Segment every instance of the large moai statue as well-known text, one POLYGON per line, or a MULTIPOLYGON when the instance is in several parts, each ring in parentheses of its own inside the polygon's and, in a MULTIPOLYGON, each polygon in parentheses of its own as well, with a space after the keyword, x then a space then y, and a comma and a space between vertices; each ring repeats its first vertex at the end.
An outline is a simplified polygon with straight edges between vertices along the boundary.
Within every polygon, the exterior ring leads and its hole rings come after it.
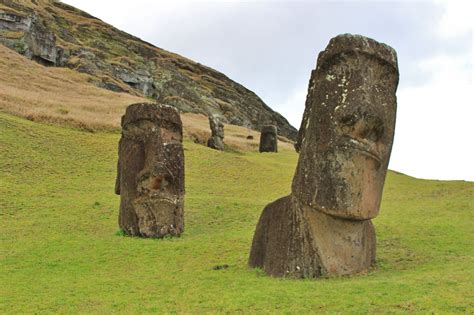
POLYGON ((214 115, 210 115, 209 117, 209 121, 211 132, 211 136, 208 140, 207 142, 207 146, 214 149, 223 151, 224 149, 224 141, 223 143, 224 135, 224 126, 222 122, 220 120, 218 116, 214 115))
POLYGON ((264 125, 261 130, 260 140, 259 147, 259 152, 276 152, 278 151, 278 147, 277 128, 275 125, 264 125))
POLYGON ((166 236, 178 236, 183 232, 184 224, 184 156, 182 142, 182 123, 179 113, 175 108, 165 105, 139 103, 128 106, 121 122, 122 134, 119 144, 118 154, 119 156, 115 192, 120 195, 119 227, 128 235, 135 236, 159 238, 166 236))
POLYGON ((266 206, 257 225, 250 254, 249 266, 263 268, 268 275, 307 278, 338 275, 349 275, 367 271, 375 262, 375 232, 371 220, 378 215, 394 134, 396 110, 396 91, 398 84, 398 69, 396 53, 391 47, 362 36, 344 34, 331 39, 327 48, 319 54, 316 70, 312 72, 304 116, 298 139, 299 159, 292 186, 292 193, 266 206))

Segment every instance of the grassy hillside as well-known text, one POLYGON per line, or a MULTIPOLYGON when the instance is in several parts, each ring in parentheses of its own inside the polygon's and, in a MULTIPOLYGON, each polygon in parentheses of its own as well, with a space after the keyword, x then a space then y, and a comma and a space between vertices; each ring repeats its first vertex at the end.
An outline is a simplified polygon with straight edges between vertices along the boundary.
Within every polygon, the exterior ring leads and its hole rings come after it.
MULTIPOLYGON (((90 131, 115 131, 120 129, 120 118, 125 111, 125 107, 135 102, 155 102, 152 99, 114 92, 99 88, 92 84, 90 75, 78 73, 70 69, 63 68, 45 67, 30 60, 1 45, 0 46, 0 73, 5 74, 0 76, 0 111, 26 118, 30 120, 51 123, 66 126, 72 126, 79 129, 90 131)), ((258 150, 259 133, 250 129, 233 125, 225 124, 225 142, 231 150, 258 150), (250 140, 245 139, 248 135, 252 135, 254 139, 250 140)), ((201 143, 205 143, 210 135, 208 118, 200 114, 187 113, 182 115, 186 138, 201 143)), ((285 138, 281 137, 280 148, 291 148, 292 144, 285 138)))
MULTIPOLYGON (((191 112, 203 114, 219 114, 226 122, 259 130, 263 124, 270 122, 277 125, 281 134, 291 139, 296 139, 297 130, 289 124, 285 118, 271 109, 253 92, 219 72, 206 66, 155 46, 116 28, 80 10, 59 1, 51 0, 0 0, 0 43, 40 63, 52 66, 66 67, 78 72, 90 74, 88 80, 97 86, 111 90, 129 93, 133 95, 148 97, 175 106, 184 112, 191 112)), ((135 21, 144 23, 138 15, 135 21)))
POLYGON ((92 77, 86 74, 82 74, 66 68, 45 67, 30 60, 5 47, 0 45, 0 103, 0 110, 35 120, 75 126, 87 130, 105 130, 119 128, 120 118, 128 104, 140 102, 152 102, 152 100, 124 93, 117 93, 96 87, 91 83, 92 77))
POLYGON ((474 228, 473 183, 458 181, 448 182, 419 180, 390 171, 385 189, 381 214, 375 221, 378 239, 378 267, 367 275, 317 280, 284 280, 267 277, 260 271, 247 268, 246 263, 255 225, 264 205, 288 192, 297 157, 290 149, 277 154, 217 152, 187 140, 185 144, 186 166, 186 183, 185 234, 179 239, 152 240, 118 236, 117 215, 119 198, 113 194, 118 137, 116 133, 92 133, 56 126, 47 125, 0 113, 0 215, 1 222, 0 313, 32 313, 47 312, 76 313, 239 312, 305 313, 312 312, 438 312, 474 313, 474 228), (214 266, 228 264, 229 269, 213 270, 214 266))

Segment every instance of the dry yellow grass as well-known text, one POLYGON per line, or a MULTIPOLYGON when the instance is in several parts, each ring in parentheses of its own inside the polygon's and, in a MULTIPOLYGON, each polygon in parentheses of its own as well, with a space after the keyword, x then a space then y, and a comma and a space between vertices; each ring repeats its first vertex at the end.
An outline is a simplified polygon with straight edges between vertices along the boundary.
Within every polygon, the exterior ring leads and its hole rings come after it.
POLYGON ((30 119, 70 125, 95 130, 118 128, 120 121, 120 117, 127 105, 133 103, 146 101, 146 99, 123 93, 117 93, 98 88, 89 82, 93 77, 63 68, 53 68, 45 67, 29 60, 4 46, 0 46, 0 101, 0 110, 30 119))
MULTIPOLYGON (((124 93, 117 93, 96 87, 90 82, 94 79, 87 74, 83 74, 64 68, 45 67, 30 60, 5 47, 0 45, 0 111, 32 120, 75 127, 91 131, 108 130, 118 130, 121 116, 129 104, 140 102, 150 102, 149 99, 124 93)), ((239 126, 225 124, 225 143, 234 150, 254 151, 258 149, 259 132, 239 126), (246 140, 249 135, 253 136, 253 140, 246 140)), ((186 137, 200 143, 205 143, 210 134, 208 120, 204 115, 192 114, 182 114, 182 118, 186 137)), ((279 148, 292 150, 292 144, 285 141, 280 141, 279 148)))
MULTIPOLYGON (((242 151, 258 151, 260 132, 239 126, 227 124, 224 124, 225 137, 224 141, 226 145, 235 150, 242 151), (247 139, 248 136, 252 136, 254 139, 247 139)), ((205 144, 211 133, 209 127, 208 118, 201 114, 186 113, 181 115, 184 127, 185 138, 190 139, 198 143, 205 144)), ((294 150, 293 143, 283 137, 279 137, 280 139, 278 145, 280 150, 294 150)))

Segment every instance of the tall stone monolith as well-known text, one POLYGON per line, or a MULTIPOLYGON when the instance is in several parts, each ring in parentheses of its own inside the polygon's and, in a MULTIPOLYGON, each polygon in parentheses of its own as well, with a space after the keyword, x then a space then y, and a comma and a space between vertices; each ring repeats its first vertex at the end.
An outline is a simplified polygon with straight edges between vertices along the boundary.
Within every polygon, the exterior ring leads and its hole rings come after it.
POLYGON ((117 176, 115 189, 120 198, 119 226, 127 235, 158 238, 166 236, 178 236, 183 232, 184 224, 184 156, 182 142, 182 124, 180 116, 176 109, 167 105, 147 104, 141 103, 128 106, 121 122, 122 130, 122 135, 119 143, 117 176))
POLYGON ((396 109, 396 91, 398 83, 398 69, 396 51, 390 47, 363 36, 344 34, 331 39, 326 49, 319 54, 316 68, 311 75, 305 111, 296 146, 300 152, 299 159, 292 185, 292 193, 266 206, 257 225, 249 258, 250 266, 263 268, 267 274, 274 276, 303 277, 307 278, 337 275, 350 275, 367 271, 375 263, 375 233, 371 219, 378 215, 383 188, 394 136, 396 109))
POLYGON ((208 140, 207 142, 207 146, 213 149, 223 151, 225 147, 224 146, 224 141, 223 143, 224 135, 224 126, 218 116, 214 115, 210 115, 209 117, 209 121, 211 132, 211 136, 208 140))
POLYGON ((264 125, 261 130, 260 140, 259 147, 259 152, 276 152, 278 151, 278 147, 277 128, 275 125, 264 125))

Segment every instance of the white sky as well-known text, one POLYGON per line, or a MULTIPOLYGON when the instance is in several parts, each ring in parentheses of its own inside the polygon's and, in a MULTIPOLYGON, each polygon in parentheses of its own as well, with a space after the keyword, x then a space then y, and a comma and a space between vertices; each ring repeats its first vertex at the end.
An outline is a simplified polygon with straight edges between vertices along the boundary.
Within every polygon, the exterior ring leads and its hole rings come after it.
POLYGON ((473 47, 474 1, 261 1, 123 0, 63 0, 125 31, 167 50, 175 52, 220 71, 255 92, 271 107, 286 117, 294 127, 299 128, 311 69, 315 68, 317 54, 326 47, 329 39, 341 33, 361 34, 391 45, 398 51, 400 73, 397 124, 390 168, 420 178, 474 180, 474 150, 473 47))

